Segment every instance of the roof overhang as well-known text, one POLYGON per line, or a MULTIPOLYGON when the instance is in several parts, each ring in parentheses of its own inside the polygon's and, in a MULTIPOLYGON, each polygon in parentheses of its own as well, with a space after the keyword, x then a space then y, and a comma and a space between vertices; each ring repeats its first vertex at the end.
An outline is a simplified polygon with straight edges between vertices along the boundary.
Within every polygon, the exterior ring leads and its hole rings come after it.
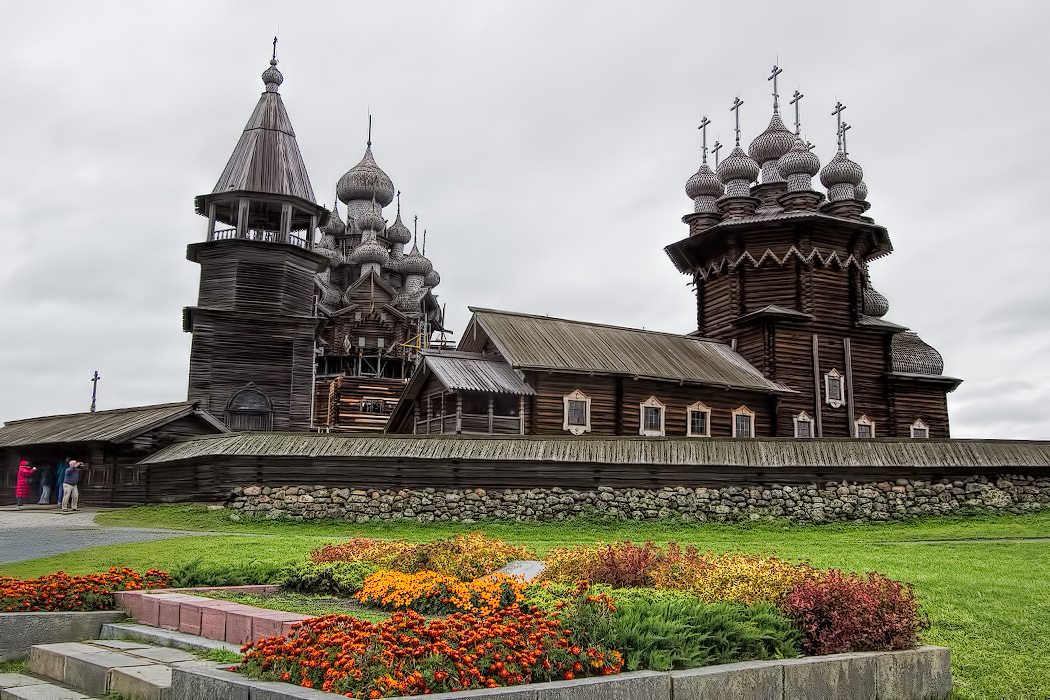
POLYGON ((946 391, 950 392, 955 390, 963 381, 962 379, 941 375, 929 375, 917 373, 895 372, 886 373, 887 378, 893 381, 907 382, 934 385, 944 387, 946 391))

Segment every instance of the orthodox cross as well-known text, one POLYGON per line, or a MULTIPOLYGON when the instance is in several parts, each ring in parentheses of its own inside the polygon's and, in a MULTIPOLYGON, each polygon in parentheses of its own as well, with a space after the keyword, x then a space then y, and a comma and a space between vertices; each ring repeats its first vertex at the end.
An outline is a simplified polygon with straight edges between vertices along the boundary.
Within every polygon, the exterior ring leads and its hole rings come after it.
POLYGON ((371 144, 372 119, 370 112, 368 115, 368 132, 367 145, 370 146, 371 144))
POLYGON ((841 150, 842 144, 842 122, 841 113, 846 108, 841 102, 837 102, 835 108, 831 114, 837 117, 837 126, 838 145, 841 150))
POLYGON ((840 134, 843 154, 848 156, 848 151, 846 143, 846 131, 852 127, 843 121, 840 128, 840 134))
POLYGON ((423 243, 422 254, 425 256, 426 239, 427 231, 428 230, 424 229, 423 243))
POLYGON ((272 58, 275 62, 276 60, 276 48, 278 40, 277 36, 275 36, 273 42, 273 54, 272 58))
POLYGON ((97 382, 101 379, 96 369, 91 380, 93 384, 91 405, 90 408, 90 412, 96 412, 97 382))
POLYGON ((800 100, 805 96, 797 90, 793 94, 793 99, 788 103, 794 105, 795 111, 795 116, 796 136, 800 135, 800 127, 799 104, 800 100))
POLYGON ((717 169, 719 162, 719 151, 724 147, 717 140, 711 150, 715 157, 716 165, 717 169))
POLYGON ((706 127, 711 123, 705 114, 698 128, 702 131, 702 162, 706 163, 707 159, 706 132, 706 127))
POLYGON ((779 112, 779 98, 777 86, 777 78, 783 71, 777 65, 773 65, 772 74, 767 79, 767 81, 772 80, 773 84, 774 112, 779 112))
POLYGON ((416 242, 418 239, 418 215, 414 215, 413 236, 413 248, 416 248, 416 242))
POLYGON ((744 103, 738 96, 734 98, 734 103, 730 110, 735 112, 735 122, 736 142, 736 146, 740 146, 740 137, 739 114, 739 107, 744 103))
POLYGON ((399 215, 400 213, 400 196, 401 192, 398 190, 396 194, 397 202, 397 211, 399 215))

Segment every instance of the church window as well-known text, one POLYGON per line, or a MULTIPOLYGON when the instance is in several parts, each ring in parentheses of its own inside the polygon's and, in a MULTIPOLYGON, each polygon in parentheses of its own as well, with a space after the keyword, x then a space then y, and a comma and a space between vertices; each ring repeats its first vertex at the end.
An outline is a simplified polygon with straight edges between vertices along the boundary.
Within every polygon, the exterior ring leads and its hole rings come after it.
POLYGON ((360 409, 362 413, 383 414, 385 408, 383 399, 366 398, 361 400, 361 405, 360 409))
POLYGON ((857 438, 867 439, 875 437, 875 424, 867 416, 863 415, 855 421, 855 434, 857 438))
POLYGON ((711 409, 702 403, 698 402, 690 406, 688 410, 687 436, 694 437, 710 437, 710 425, 711 409))
POLYGON ((250 383, 232 396, 227 405, 226 412, 226 423, 232 430, 237 431, 257 430, 264 431, 272 430, 272 422, 273 418, 271 402, 254 383, 250 383))
POLYGON ((563 429, 575 435, 580 435, 591 430, 590 415, 591 399, 580 391, 576 390, 563 397, 564 405, 564 418, 563 429))
POLYGON ((742 406, 732 411, 732 436, 738 438, 749 438, 754 436, 754 427, 755 413, 745 406, 742 406))
POLYGON ((664 415, 665 405, 654 396, 652 396, 644 402, 640 404, 640 429, 639 434, 646 436, 660 436, 664 435, 664 415))
POLYGON ((921 419, 914 422, 910 427, 910 434, 911 438, 929 438, 929 428, 921 419))
POLYGON ((845 395, 844 378, 836 369, 832 369, 831 371, 825 374, 825 399, 827 403, 836 408, 842 406, 845 402, 845 395))
POLYGON ((797 438, 810 438, 814 437, 814 420, 804 412, 793 417, 794 427, 794 436, 797 438))

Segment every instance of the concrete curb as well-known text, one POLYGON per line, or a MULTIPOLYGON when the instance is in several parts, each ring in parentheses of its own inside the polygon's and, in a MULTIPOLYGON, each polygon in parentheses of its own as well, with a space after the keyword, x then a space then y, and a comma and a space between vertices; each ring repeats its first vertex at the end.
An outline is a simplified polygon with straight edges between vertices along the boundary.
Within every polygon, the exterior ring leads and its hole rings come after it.
POLYGON ((28 655, 32 646, 36 645, 80 641, 97 638, 103 624, 119 622, 127 615, 121 610, 107 611, 69 612, 22 612, 0 613, 0 661, 22 658, 28 655))
MULTIPOLYGON (((583 679, 429 695, 436 700, 468 700, 472 698, 502 698, 508 700, 729 700, 742 697, 775 700, 929 700, 946 698, 951 691, 950 650, 943 647, 923 646, 903 651, 853 653, 783 660, 746 662, 671 672, 644 671, 583 679)), ((255 680, 221 669, 176 667, 172 671, 172 700, 320 700, 342 696, 289 684, 255 680)))

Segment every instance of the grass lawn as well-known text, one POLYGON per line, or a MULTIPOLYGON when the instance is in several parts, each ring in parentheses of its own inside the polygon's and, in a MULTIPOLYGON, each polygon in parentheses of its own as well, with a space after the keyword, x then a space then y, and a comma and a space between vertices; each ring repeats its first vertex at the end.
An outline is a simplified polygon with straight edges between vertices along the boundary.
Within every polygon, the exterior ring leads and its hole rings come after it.
POLYGON ((102 547, 32 561, 0 565, 0 574, 27 578, 60 569, 75 573, 94 572, 114 565, 167 568, 188 560, 281 562, 300 558, 316 545, 353 536, 402 537, 417 542, 480 529, 492 536, 534 548, 541 556, 549 547, 600 540, 675 541, 717 551, 773 552, 792 560, 808 559, 813 565, 861 572, 875 570, 895 578, 912 582, 933 626, 923 636, 925 642, 951 647, 957 698, 1050 698, 1050 520, 1050 514, 939 518, 902 523, 800 526, 777 522, 731 524, 666 522, 632 523, 581 521, 543 524, 492 522, 469 525, 441 524, 349 524, 342 522, 230 522, 227 512, 192 506, 149 506, 101 513, 96 522, 106 525, 162 527, 223 533, 141 543, 102 547))

